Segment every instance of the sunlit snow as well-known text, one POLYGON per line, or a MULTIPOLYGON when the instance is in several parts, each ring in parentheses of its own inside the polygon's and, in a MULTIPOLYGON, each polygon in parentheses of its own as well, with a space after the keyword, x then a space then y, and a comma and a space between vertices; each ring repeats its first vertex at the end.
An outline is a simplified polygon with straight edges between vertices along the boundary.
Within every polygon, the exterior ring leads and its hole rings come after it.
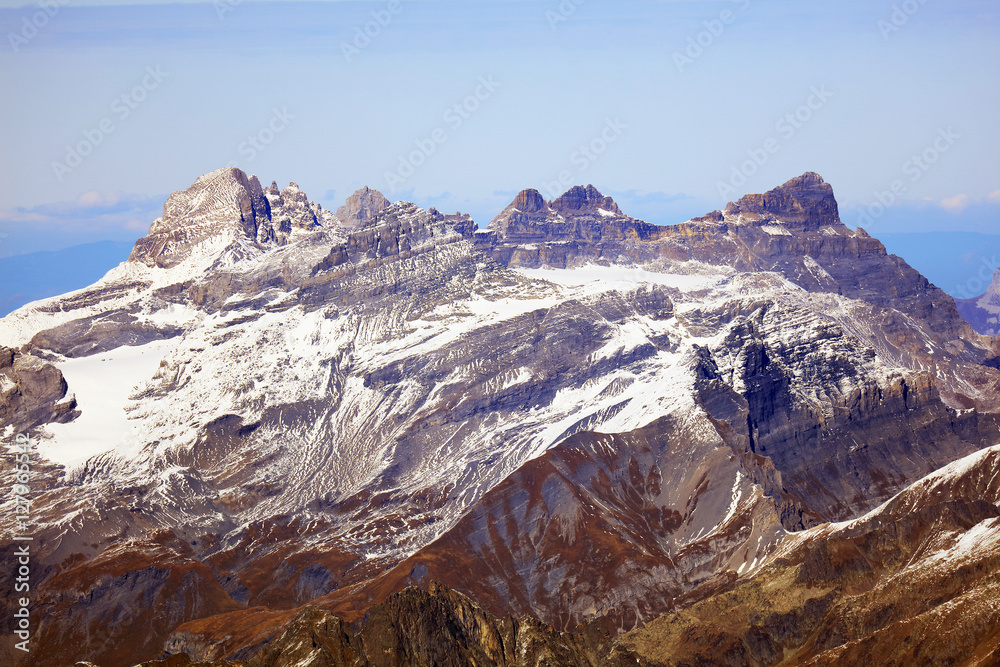
POLYGON ((136 386, 150 379, 156 370, 165 352, 172 347, 171 341, 157 341, 142 346, 120 347, 108 352, 64 361, 57 364, 68 384, 70 392, 75 393, 81 413, 77 419, 67 424, 51 424, 47 427, 54 437, 48 440, 41 440, 39 447, 42 454, 53 461, 71 467, 97 454, 115 449, 125 455, 134 455, 143 442, 142 436, 128 419, 124 408, 136 386))
POLYGON ((636 267, 618 266, 604 266, 591 264, 580 267, 561 269, 540 269, 518 268, 514 270, 527 277, 544 280, 567 287, 586 287, 588 292, 598 293, 613 290, 627 291, 641 285, 661 285, 687 291, 710 288, 718 284, 724 277, 721 273, 700 274, 662 273, 636 267))

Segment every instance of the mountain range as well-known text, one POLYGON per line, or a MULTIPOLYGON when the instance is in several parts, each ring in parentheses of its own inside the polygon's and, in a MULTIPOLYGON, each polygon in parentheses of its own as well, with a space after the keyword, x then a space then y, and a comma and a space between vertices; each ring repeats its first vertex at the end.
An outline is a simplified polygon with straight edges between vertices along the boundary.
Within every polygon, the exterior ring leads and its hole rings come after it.
MULTIPOLYGON (((293 183, 283 189, 229 167, 203 176, 171 198, 126 260, 88 288, 26 305, 0 320, 0 414, 7 439, 26 432, 37 444, 31 469, 31 652, 4 645, 5 665, 189 665, 651 665, 1000 664, 1000 369, 1000 340, 977 333, 960 315, 956 302, 865 232, 842 224, 832 187, 813 172, 680 224, 660 226, 630 217, 593 186, 575 186, 553 201, 525 189, 483 230, 468 215, 440 213, 363 188, 334 213, 314 203, 293 183)), ((6 535, 18 534, 10 498, 1 524, 6 535)), ((3 540, 3 562, 16 561, 14 540, 3 540)), ((6 568, 0 586, 13 591, 13 568, 6 568)))

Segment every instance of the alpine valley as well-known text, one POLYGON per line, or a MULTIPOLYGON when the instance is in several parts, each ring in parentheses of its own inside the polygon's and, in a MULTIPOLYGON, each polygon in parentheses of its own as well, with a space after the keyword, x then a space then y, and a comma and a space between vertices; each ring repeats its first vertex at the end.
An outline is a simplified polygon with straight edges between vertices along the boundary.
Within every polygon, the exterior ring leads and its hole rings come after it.
POLYGON ((245 665, 255 667, 822 665, 1000 665, 1000 339, 979 335, 961 318, 953 300, 862 230, 843 225, 831 186, 813 172, 680 224, 659 227, 630 217, 593 186, 574 187, 552 202, 527 189, 482 230, 472 219, 359 190, 334 214, 311 202, 294 183, 283 190, 230 167, 203 176, 171 197, 129 258, 90 287, 26 305, 0 321, 0 418, 8 451, 1 466, 7 489, 19 483, 14 436, 31 435, 29 522, 5 492, 0 575, 5 631, 0 663, 20 666, 245 665), (16 648, 16 553, 30 549, 29 652, 16 648))

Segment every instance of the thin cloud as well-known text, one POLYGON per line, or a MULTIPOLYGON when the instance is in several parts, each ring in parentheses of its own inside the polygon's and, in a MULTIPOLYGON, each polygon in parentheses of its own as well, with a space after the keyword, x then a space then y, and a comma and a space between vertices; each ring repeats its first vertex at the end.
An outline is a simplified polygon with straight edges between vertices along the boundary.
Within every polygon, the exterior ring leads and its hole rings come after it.
POLYGON ((27 208, 22 206, 11 210, 0 210, 0 236, 3 240, 0 256, 8 256, 43 250, 56 250, 79 244, 105 240, 133 240, 144 235, 153 221, 160 216, 166 196, 147 196, 113 192, 89 191, 71 202, 59 202, 27 208))
POLYGON ((962 193, 964 194, 958 194, 940 201, 941 207, 953 213, 960 213, 969 205, 969 195, 962 193))
POLYGON ((114 207, 122 201, 122 195, 119 193, 104 193, 94 190, 82 194, 77 200, 76 204, 81 207, 87 208, 104 207, 114 207))

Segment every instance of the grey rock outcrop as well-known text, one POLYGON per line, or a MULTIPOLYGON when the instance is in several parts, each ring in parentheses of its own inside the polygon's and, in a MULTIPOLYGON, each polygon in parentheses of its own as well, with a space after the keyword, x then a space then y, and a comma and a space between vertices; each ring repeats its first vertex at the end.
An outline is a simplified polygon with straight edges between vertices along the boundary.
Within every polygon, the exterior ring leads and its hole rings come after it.
POLYGON ((148 234, 137 242, 130 256, 130 261, 167 268, 177 265, 187 257, 196 246, 207 242, 226 244, 245 240, 256 241, 259 226, 271 218, 270 206, 256 177, 248 178, 245 173, 235 168, 225 168, 202 176, 186 190, 173 193, 165 203, 162 217, 152 224, 148 234))
POLYGON ((52 364, 34 356, 0 346, 0 427, 12 427, 15 433, 24 433, 36 426, 52 422, 63 423, 70 421, 79 415, 74 396, 67 397, 67 384, 61 372, 52 364))
POLYGON ((815 231, 825 225, 840 224, 838 206, 831 186, 823 180, 821 176, 813 172, 807 172, 764 194, 749 194, 734 203, 728 204, 723 213, 730 217, 744 217, 745 219, 776 220, 804 231, 815 231))
POLYGON ((275 182, 265 191, 256 176, 248 176, 238 168, 224 168, 202 176, 186 190, 173 193, 165 203, 162 217, 152 223, 148 235, 137 242, 128 260, 167 269, 176 266, 196 252, 206 255, 218 254, 221 249, 232 248, 238 258, 244 255, 239 251, 247 243, 263 249, 286 244, 295 230, 311 231, 321 227, 336 225, 336 218, 317 204, 312 203, 294 182, 279 193, 275 182))
POLYGON ((499 261, 509 266, 535 267, 548 266, 563 268, 592 261, 619 262, 635 259, 642 261, 649 258, 642 242, 655 240, 659 233, 659 227, 624 215, 611 197, 604 196, 592 185, 574 187, 553 201, 547 203, 535 189, 523 190, 489 225, 485 233, 476 235, 477 244, 499 261))
POLYGON ((371 220, 379 213, 389 207, 390 203, 381 192, 364 186, 352 194, 346 201, 344 205, 337 209, 336 216, 346 227, 362 227, 371 220))

